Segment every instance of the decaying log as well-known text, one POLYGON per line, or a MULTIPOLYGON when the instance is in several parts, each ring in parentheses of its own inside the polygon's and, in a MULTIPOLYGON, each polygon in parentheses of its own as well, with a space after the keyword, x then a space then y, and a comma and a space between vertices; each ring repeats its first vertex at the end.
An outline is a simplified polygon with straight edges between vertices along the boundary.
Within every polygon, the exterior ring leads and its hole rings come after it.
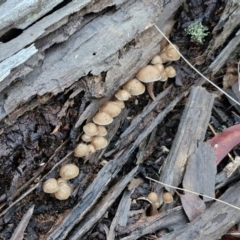
MULTIPOLYGON (((183 1, 171 1, 165 5, 160 1, 129 1, 123 0, 101 1, 97 2, 86 0, 84 1, 72 1, 65 6, 53 12, 31 25, 18 36, 10 41, 0 45, 1 59, 0 70, 5 69, 5 75, 0 86, 3 90, 0 94, 0 120, 7 118, 4 122, 10 124, 19 116, 64 90, 80 79, 90 74, 96 76, 105 73, 102 96, 110 96, 121 85, 133 76, 141 66, 145 65, 153 55, 159 52, 159 43, 162 37, 154 27, 144 30, 148 25, 161 19, 161 28, 172 26, 173 20, 167 20, 183 1), (20 59, 17 55, 24 47, 34 45, 34 51, 26 57, 20 59), (9 73, 10 69, 6 69, 7 62, 9 57, 14 58, 10 61, 20 64, 14 66, 17 70, 9 73)), ((0 6, 0 11, 4 6, 4 4, 0 6)), ((91 97, 95 96, 90 93, 91 97)))
MULTIPOLYGON (((201 87, 196 87, 191 90, 189 98, 184 110, 179 127, 169 154, 165 162, 161 171, 160 180, 162 182, 173 186, 177 186, 181 183, 184 171, 187 163, 188 157, 192 155, 195 151, 197 147, 198 142, 204 140, 205 135, 211 114, 212 105, 213 105, 214 96, 201 87)), ((174 189, 166 188, 173 193, 174 189)))
MULTIPOLYGON (((186 239, 203 240, 201 239, 208 240, 217 240, 225 233, 234 225, 239 222, 240 218, 240 211, 232 207, 225 204, 219 202, 215 202, 200 215, 196 218, 190 223, 188 223, 185 227, 180 230, 162 238, 162 240, 181 240, 186 239)), ((240 200, 239 196, 240 186, 240 181, 233 186, 228 189, 219 199, 228 203, 232 204, 237 207, 240 207, 240 200)))

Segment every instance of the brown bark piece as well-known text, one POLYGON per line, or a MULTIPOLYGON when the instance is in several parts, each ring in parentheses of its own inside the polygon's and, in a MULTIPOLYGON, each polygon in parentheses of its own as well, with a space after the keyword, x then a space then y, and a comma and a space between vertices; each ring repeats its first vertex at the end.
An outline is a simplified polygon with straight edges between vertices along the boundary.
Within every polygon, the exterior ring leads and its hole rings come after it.
MULTIPOLYGON (((179 125, 178 130, 171 149, 166 161, 163 166, 160 178, 161 183, 162 182, 173 186, 177 186, 181 183, 187 162, 187 160, 195 151, 197 147, 198 142, 204 140, 205 134, 207 128, 211 113, 214 97, 213 95, 207 92, 204 88, 200 87, 194 87, 191 91, 188 101, 186 105, 179 125)), ((173 189, 167 187, 167 190, 173 193, 173 189)))
MULTIPOLYGON (((185 227, 180 230, 161 238, 163 240, 181 240, 186 239, 203 240, 201 239, 208 240, 216 240, 218 239, 240 220, 240 210, 219 202, 215 202, 200 215, 190 223, 186 224, 185 227)), ((240 207, 240 200, 239 196, 240 186, 240 181, 230 188, 222 195, 220 199, 235 206, 240 207)))
MULTIPOLYGON (((207 195, 211 197, 215 197, 215 188, 216 166, 216 162, 214 154, 214 150, 209 143, 207 143, 199 142, 196 150, 189 158, 187 165, 185 174, 183 180, 183 188, 189 190, 202 194, 207 195)), ((203 197, 204 201, 210 201, 212 200, 206 197, 203 197)))

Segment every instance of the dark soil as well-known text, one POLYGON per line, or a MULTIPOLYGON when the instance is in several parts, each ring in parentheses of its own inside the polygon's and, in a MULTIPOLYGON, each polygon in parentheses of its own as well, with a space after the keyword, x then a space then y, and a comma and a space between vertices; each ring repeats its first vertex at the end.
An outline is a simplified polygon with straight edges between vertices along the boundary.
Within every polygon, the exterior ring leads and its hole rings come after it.
MULTIPOLYGON (((85 96, 81 93, 75 96, 73 104, 69 106, 64 117, 59 118, 58 114, 71 93, 71 92, 53 97, 50 101, 19 118, 15 124, 5 129, 0 136, 0 176, 1 180, 0 189, 0 202, 2 211, 29 189, 37 184, 39 180, 58 176, 59 166, 52 171, 50 170, 72 150, 78 140, 81 129, 73 129, 80 112, 85 96), (60 126, 57 131, 53 132, 56 126, 60 126)), ((63 218, 81 199, 82 194, 92 181, 102 166, 88 162, 70 155, 65 161, 74 163, 81 169, 78 177, 70 181, 73 189, 73 195, 66 201, 60 201, 48 194, 43 193, 41 183, 29 194, 8 210, 0 219, 0 239, 9 240, 14 230, 30 206, 35 205, 34 212, 26 230, 24 239, 44 239, 53 226, 63 218)), ((205 39, 203 45, 191 40, 184 30, 192 21, 202 20, 203 24, 209 28, 209 34, 217 23, 225 6, 225 1, 205 1, 190 0, 176 12, 176 23, 170 37, 172 42, 177 43, 183 55, 192 62, 196 64, 196 59, 204 53, 208 46, 208 42, 214 37, 210 33, 205 39)), ((177 130, 186 99, 185 99, 169 114, 156 130, 154 141, 145 151, 141 171, 153 178, 157 178, 159 169, 166 158, 167 153, 163 152, 161 146, 170 149, 177 130)), ((172 64, 177 70, 179 74, 178 79, 170 79, 167 84, 176 83, 177 85, 164 101, 171 101, 179 92, 200 80, 198 76, 182 59, 172 64)), ((226 100, 222 99, 216 102, 211 121, 214 128, 218 129, 230 126, 240 121, 240 118, 232 112, 235 111, 226 100)), ((146 105, 151 100, 147 93, 130 99, 125 106, 129 109, 128 117, 124 121, 111 141, 106 152, 114 148, 114 144, 117 140, 119 135, 128 127, 131 121, 146 105)), ((109 228, 116 211, 120 198, 108 209, 108 217, 102 219, 89 234, 87 239, 106 239, 105 225, 109 228)), ((154 185, 151 185, 146 181, 137 188, 132 195, 133 199, 147 196, 150 191, 154 190, 154 185)), ((120 174, 123 175, 135 166, 136 153, 135 151, 120 174)), ((204 62, 198 64, 198 69, 204 73, 212 59, 206 58, 204 62)), ((132 205, 132 209, 137 210, 145 208, 146 204, 141 200, 132 205)), ((161 93, 164 83, 157 82, 154 89, 155 94, 161 93)), ((129 219, 129 223, 133 223, 140 219, 141 215, 139 214, 129 219)), ((213 136, 210 131, 206 134, 206 139, 213 136)), ((144 237, 139 239, 156 239, 156 234, 152 238, 144 237)), ((110 160, 109 156, 101 159, 110 160)), ((209 91, 214 90, 209 85, 209 91)), ((168 104, 163 101, 163 105, 168 104)))

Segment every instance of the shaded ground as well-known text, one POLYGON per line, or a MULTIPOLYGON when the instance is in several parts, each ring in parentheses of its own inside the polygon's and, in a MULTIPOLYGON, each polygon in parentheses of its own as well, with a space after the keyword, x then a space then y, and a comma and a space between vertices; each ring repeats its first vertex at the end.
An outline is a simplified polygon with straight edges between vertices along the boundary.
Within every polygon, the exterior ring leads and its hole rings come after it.
MULTIPOLYGON (((66 156, 75 146, 79 139, 79 130, 73 128, 79 115, 83 110, 85 101, 83 93, 79 93, 68 107, 63 117, 59 118, 59 114, 70 95, 73 91, 53 97, 50 101, 19 118, 16 124, 6 129, 0 137, 1 150, 0 155, 0 176, 1 180, 0 189, 0 200, 3 210, 19 196, 20 191, 25 192, 37 184, 40 176, 54 177, 58 174, 59 166, 49 173, 53 166, 66 156)), ((25 239, 37 239, 44 238, 57 221, 61 221, 65 214, 80 201, 83 193, 92 181, 101 168, 101 165, 83 161, 85 159, 78 159, 70 155, 67 160, 78 165, 81 171, 78 177, 70 181, 73 188, 73 194, 68 201, 59 201, 49 195, 43 193, 40 185, 33 191, 16 204, 0 218, 0 239, 9 239, 23 215, 30 206, 34 204, 35 208, 26 231, 25 239)), ((197 68, 202 72, 206 71, 212 59, 206 58, 204 62, 199 62, 198 57, 204 53, 208 46, 208 42, 213 38, 211 31, 217 23, 224 8, 225 1, 206 2, 191 0, 176 13, 176 23, 171 34, 172 42, 177 43, 183 55, 192 62, 198 64, 197 68), (204 45, 191 40, 184 30, 189 23, 201 19, 203 24, 208 27, 210 34, 205 38, 204 45)), ((157 128, 154 141, 146 150, 142 160, 141 171, 153 178, 157 178, 159 169, 166 158, 167 153, 162 150, 162 146, 170 149, 187 99, 183 99, 157 128)), ((182 60, 173 63, 179 74, 178 79, 170 79, 166 85, 178 82, 164 100, 163 106, 167 105, 180 91, 201 80, 197 74, 182 60)), ((231 105, 224 98, 216 101, 215 108, 211 121, 215 129, 226 127, 239 122, 239 117, 232 112, 231 105)), ((113 138, 106 152, 111 150, 121 133, 127 128, 134 117, 141 112, 150 100, 149 95, 145 93, 139 97, 135 97, 127 102, 128 116, 123 122, 113 138)), ((89 234, 88 239, 106 239, 105 225, 109 228, 115 214, 120 198, 108 209, 108 216, 102 219, 89 234)), ((153 187, 148 182, 144 182, 132 193, 132 199, 147 196, 153 187)), ((123 175, 135 166, 136 150, 118 176, 123 175)), ((147 203, 140 201, 132 204, 132 210, 142 210, 147 203)), ((157 95, 165 87, 163 83, 157 82, 154 90, 157 95)), ((139 220, 141 213, 129 219, 129 224, 139 220)), ((206 138, 212 137, 212 133, 208 131, 206 138)), ((218 75, 216 81, 221 84, 221 79, 218 75)), ((103 156, 102 159, 109 160, 112 158, 103 156)), ((207 86, 210 91, 214 90, 211 86, 207 86)), ((139 239, 152 239, 146 236, 139 239)), ((225 73, 223 68, 221 75, 225 73)))

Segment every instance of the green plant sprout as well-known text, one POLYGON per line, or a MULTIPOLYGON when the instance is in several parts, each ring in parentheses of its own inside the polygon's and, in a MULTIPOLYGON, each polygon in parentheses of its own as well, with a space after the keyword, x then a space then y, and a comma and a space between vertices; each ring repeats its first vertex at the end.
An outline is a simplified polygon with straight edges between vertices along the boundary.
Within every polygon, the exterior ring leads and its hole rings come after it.
POLYGON ((207 33, 208 29, 205 25, 204 27, 201 22, 194 22, 188 26, 185 30, 186 33, 190 35, 191 35, 191 39, 192 39, 202 44, 203 42, 204 37, 206 37, 207 36, 209 32, 208 31, 207 33))

